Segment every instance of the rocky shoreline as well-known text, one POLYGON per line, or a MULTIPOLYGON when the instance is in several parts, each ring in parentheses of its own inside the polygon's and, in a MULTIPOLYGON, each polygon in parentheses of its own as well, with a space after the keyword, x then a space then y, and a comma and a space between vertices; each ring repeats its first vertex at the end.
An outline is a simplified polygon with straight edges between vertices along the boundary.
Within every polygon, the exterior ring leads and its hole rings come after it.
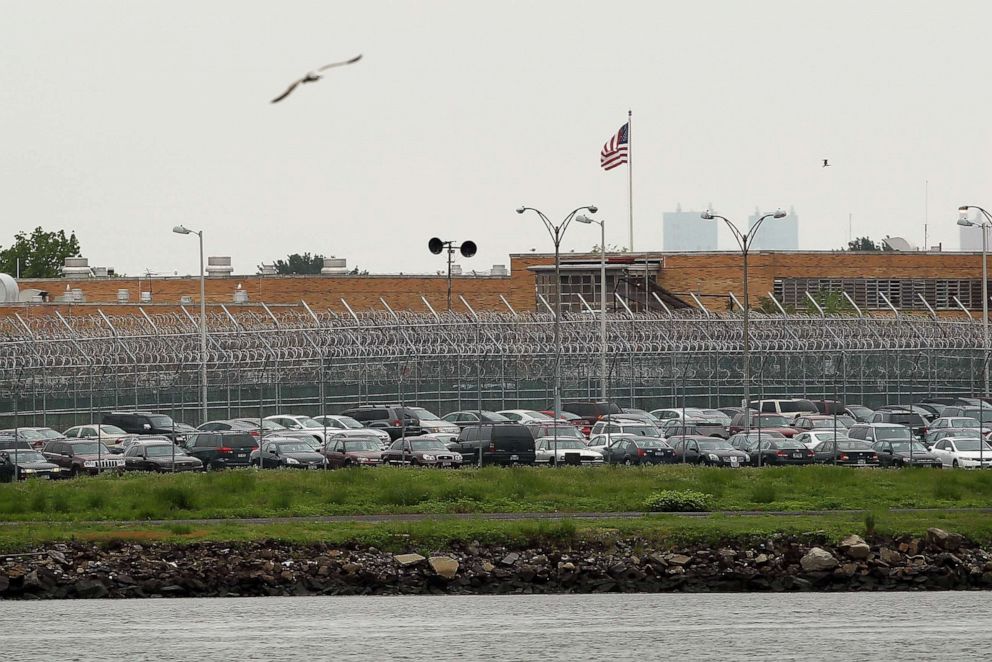
POLYGON ((446 594, 504 594, 630 592, 966 590, 992 588, 992 553, 953 533, 931 528, 924 538, 862 538, 852 535, 834 546, 814 537, 783 536, 749 544, 663 548, 635 538, 604 542, 551 542, 520 547, 466 543, 424 556, 413 552, 396 554, 365 546, 335 547, 320 544, 250 543, 137 544, 128 542, 52 544, 25 554, 0 554, 0 599, 21 599, 446 594))

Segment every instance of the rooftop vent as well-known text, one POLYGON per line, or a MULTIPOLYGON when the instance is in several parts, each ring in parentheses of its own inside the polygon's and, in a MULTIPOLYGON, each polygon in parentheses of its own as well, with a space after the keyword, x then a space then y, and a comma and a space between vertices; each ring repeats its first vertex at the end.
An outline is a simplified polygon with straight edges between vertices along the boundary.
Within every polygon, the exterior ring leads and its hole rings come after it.
POLYGON ((277 270, 274 264, 263 264, 259 268, 259 275, 277 275, 277 270))
POLYGON ((208 263, 206 269, 206 275, 214 277, 228 276, 233 274, 233 269, 230 256, 213 256, 208 258, 208 263))
POLYGON ((502 264, 492 265, 491 273, 492 276, 508 276, 508 271, 506 266, 502 264))
POLYGON ((92 272, 88 264, 88 258, 82 257, 66 257, 64 260, 64 265, 61 270, 63 277, 86 276, 90 276, 92 272))
POLYGON ((337 258, 332 256, 323 260, 323 266, 320 273, 325 275, 332 274, 343 274, 347 273, 347 262, 345 258, 337 258))

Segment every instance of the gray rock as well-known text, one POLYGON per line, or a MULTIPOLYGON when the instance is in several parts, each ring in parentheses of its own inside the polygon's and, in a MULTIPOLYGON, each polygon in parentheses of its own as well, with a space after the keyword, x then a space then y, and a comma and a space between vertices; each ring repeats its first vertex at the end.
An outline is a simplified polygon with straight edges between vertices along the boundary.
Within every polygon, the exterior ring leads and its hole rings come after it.
POLYGON ((927 530, 926 537, 927 542, 947 551, 954 551, 960 548, 964 540, 963 536, 955 533, 951 533, 939 528, 933 527, 927 530))
POLYGON ((456 576, 459 566, 458 561, 453 558, 446 556, 438 556, 429 558, 429 564, 437 575, 450 580, 456 576))
POLYGON ((75 583, 75 589, 76 593, 80 598, 91 599, 99 599, 107 596, 108 590, 106 586, 100 581, 96 579, 81 579, 75 583))
POLYGON ((838 566, 838 561, 830 552, 818 547, 812 547, 806 555, 801 558, 800 565, 805 572, 817 572, 831 570, 838 566))
POLYGON ((840 542, 839 550, 852 559, 866 559, 870 554, 870 546, 860 536, 852 534, 840 542))
POLYGON ((510 566, 514 565, 521 555, 515 552, 511 552, 504 557, 500 562, 503 566, 510 566))
POLYGON ((878 554, 880 560, 884 563, 890 565, 896 565, 902 563, 903 559, 903 555, 896 551, 885 547, 881 547, 878 554))
POLYGON ((394 555, 394 559, 400 566, 405 567, 415 565, 425 560, 425 557, 415 553, 407 554, 394 555))
POLYGON ((683 566, 690 562, 691 557, 680 554, 673 554, 668 557, 668 562, 675 565, 683 566))
POLYGON ((67 565, 67 560, 65 556, 61 551, 52 550, 48 552, 49 557, 54 560, 63 565, 67 565))

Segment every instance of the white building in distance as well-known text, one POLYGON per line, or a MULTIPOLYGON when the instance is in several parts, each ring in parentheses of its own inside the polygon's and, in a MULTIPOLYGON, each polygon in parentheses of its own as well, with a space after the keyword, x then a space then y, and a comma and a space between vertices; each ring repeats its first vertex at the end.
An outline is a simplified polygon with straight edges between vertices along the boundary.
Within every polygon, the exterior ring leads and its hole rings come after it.
POLYGON ((698 251, 718 251, 718 223, 701 219, 702 211, 683 211, 679 204, 675 212, 663 212, 663 249, 667 252, 698 251))

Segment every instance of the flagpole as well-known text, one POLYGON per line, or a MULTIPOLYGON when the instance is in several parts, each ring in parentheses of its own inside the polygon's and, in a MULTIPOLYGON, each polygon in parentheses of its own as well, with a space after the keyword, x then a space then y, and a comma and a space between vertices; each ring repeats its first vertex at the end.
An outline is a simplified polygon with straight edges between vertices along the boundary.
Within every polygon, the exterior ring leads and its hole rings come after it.
POLYGON ((629 223, 629 243, 630 251, 632 254, 634 250, 633 233, 633 219, 632 194, 632 112, 628 109, 628 201, 629 223))

